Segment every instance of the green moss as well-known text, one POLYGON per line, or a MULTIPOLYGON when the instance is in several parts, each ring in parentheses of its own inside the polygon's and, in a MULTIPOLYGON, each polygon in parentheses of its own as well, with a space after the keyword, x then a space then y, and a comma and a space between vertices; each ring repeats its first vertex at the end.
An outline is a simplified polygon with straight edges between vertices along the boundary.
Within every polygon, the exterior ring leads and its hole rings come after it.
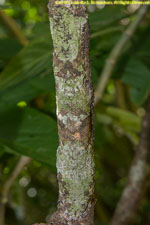
POLYGON ((57 55, 60 60, 65 61, 67 60, 72 61, 76 58, 78 54, 78 50, 80 42, 82 30, 83 25, 87 22, 86 18, 82 17, 76 17, 65 7, 58 7, 60 8, 56 8, 55 14, 52 19, 50 17, 50 22, 51 30, 55 51, 57 55))
POLYGON ((85 211, 88 204, 89 197, 93 190, 92 189, 90 194, 90 184, 93 182, 93 178, 94 170, 93 172, 94 164, 93 160, 91 156, 92 152, 92 146, 90 145, 89 144, 86 150, 84 146, 79 142, 77 141, 73 143, 71 142, 66 143, 64 146, 60 146, 58 150, 59 150, 57 154, 57 167, 58 171, 62 176, 62 180, 65 184, 63 188, 65 188, 67 194, 66 195, 64 199, 64 205, 66 203, 65 202, 70 203, 70 207, 68 207, 67 211, 68 215, 72 217, 76 215, 81 216, 84 212, 85 211))
POLYGON ((92 152, 92 145, 88 144, 92 141, 89 140, 91 135, 87 134, 87 137, 81 138, 72 138, 72 132, 77 128, 78 132, 74 133, 78 137, 83 129, 82 125, 88 127, 84 127, 85 131, 85 136, 89 129, 90 120, 89 116, 91 111, 91 93, 86 82, 88 74, 84 69, 85 62, 84 59, 74 61, 80 53, 81 49, 81 40, 83 42, 84 35, 87 35, 83 32, 83 28, 87 21, 87 15, 79 16, 73 15, 72 8, 68 8, 65 6, 60 7, 54 7, 54 13, 50 19, 52 38, 53 38, 54 50, 56 59, 54 65, 55 80, 57 89, 57 119, 63 123, 61 130, 61 132, 64 127, 69 129, 64 130, 67 137, 62 140, 60 136, 60 145, 57 152, 57 168, 59 176, 59 188, 60 206, 67 219, 71 220, 83 216, 83 212, 87 212, 88 207, 90 207, 93 191, 94 164, 92 152), (62 74, 56 74, 62 70, 62 74), (70 141, 67 140, 70 135, 70 141), (84 124, 84 119, 87 119, 84 124), (72 63, 68 63, 69 60, 72 63), (81 131, 80 130, 81 125, 81 131))
POLYGON ((90 99, 89 99, 90 97, 88 92, 85 87, 84 82, 84 76, 85 78, 84 72, 82 75, 75 78, 71 78, 65 79, 60 77, 56 77, 57 91, 57 97, 58 99, 57 104, 58 112, 65 109, 71 108, 75 110, 77 109, 81 109, 87 113, 88 115, 90 112, 90 104, 89 106, 90 99))

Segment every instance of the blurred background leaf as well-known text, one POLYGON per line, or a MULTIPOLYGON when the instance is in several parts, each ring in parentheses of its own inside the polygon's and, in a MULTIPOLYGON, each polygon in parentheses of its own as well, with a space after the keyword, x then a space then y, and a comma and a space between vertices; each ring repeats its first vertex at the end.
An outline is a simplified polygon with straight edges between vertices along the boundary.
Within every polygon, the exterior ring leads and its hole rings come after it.
MULTIPOLYGON (((47 1, 34 0, 30 1, 26 0, 7 0, 0 3, 5 13, 14 19, 29 42, 27 46, 23 47, 0 21, 0 139, 0 183, 6 181, 12 169, 15 165, 20 155, 29 155, 33 160, 28 167, 24 169, 16 181, 10 194, 9 200, 6 211, 6 223, 9 225, 19 224, 26 225, 34 223, 38 221, 48 221, 51 214, 55 211, 58 192, 56 176, 56 153, 58 142, 56 118, 55 89, 55 84, 52 67, 52 54, 53 48, 49 28, 49 21, 47 9, 47 1)), ((95 218, 95 225, 108 225, 122 191, 127 181, 128 170, 133 157, 139 138, 141 119, 145 113, 144 108, 145 99, 149 92, 150 84, 150 63, 149 59, 150 49, 149 34, 150 36, 149 21, 149 13, 139 27, 132 40, 128 43, 117 64, 112 77, 108 83, 103 97, 101 102, 95 109, 95 138, 96 184, 96 196, 97 200, 95 218), (122 96, 123 108, 120 104, 120 96, 122 96)), ((127 6, 106 6, 102 8, 98 8, 98 6, 88 6, 91 38, 90 43, 90 51, 93 83, 95 88, 106 60, 111 50, 120 38, 123 32, 130 22, 134 20, 137 7, 129 5, 127 6)), ((149 214, 150 206, 150 194, 148 190, 134 224, 135 225, 146 225, 150 224, 150 218, 149 214)))
POLYGON ((55 172, 56 156, 56 151, 58 143, 57 138, 57 130, 56 121, 50 117, 46 115, 28 107, 23 108, 15 107, 10 107, 0 113, 0 141, 2 144, 2 148, 5 144, 9 149, 9 150, 15 152, 32 157, 34 159, 42 162, 50 166, 55 172))

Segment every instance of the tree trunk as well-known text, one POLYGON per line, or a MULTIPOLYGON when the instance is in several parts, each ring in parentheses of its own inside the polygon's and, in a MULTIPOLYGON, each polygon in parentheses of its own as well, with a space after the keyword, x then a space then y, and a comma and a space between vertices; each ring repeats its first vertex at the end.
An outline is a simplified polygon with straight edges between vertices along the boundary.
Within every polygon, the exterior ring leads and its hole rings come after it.
POLYGON ((91 76, 89 57, 89 32, 88 17, 85 6, 81 5, 57 5, 55 0, 51 0, 49 4, 50 25, 54 48, 53 59, 53 63, 56 86, 57 116, 59 139, 59 146, 57 152, 57 174, 59 186, 59 198, 57 207, 57 211, 52 217, 49 224, 60 225, 93 225, 94 203, 94 172, 93 149, 93 90, 91 76))
POLYGON ((140 139, 136 154, 130 168, 128 178, 128 182, 124 190, 120 200, 118 204, 110 225, 126 225, 133 224, 133 220, 134 218, 140 202, 144 193, 145 189, 145 183, 146 183, 149 172, 148 164, 149 160, 150 140, 150 99, 148 99, 148 101, 146 109, 146 113, 143 119, 141 132, 140 139))

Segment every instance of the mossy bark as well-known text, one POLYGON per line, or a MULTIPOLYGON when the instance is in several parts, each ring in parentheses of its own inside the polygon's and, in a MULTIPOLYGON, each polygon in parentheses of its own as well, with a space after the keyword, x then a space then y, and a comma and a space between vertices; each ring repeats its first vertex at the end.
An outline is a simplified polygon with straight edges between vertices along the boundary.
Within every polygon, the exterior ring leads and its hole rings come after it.
POLYGON ((93 148, 93 90, 91 76, 89 57, 89 32, 88 17, 85 6, 81 5, 56 5, 55 0, 51 0, 49 4, 50 25, 54 48, 53 59, 53 64, 56 86, 57 115, 59 139, 59 146, 57 152, 57 167, 59 190, 58 210, 52 217, 49 224, 62 225, 93 225, 94 197, 94 171, 93 148))

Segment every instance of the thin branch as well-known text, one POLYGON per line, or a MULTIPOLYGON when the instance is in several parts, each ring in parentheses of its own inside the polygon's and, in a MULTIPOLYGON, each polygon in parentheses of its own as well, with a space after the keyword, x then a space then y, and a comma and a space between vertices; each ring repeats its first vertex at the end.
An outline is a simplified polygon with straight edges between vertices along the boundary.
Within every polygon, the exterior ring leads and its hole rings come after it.
MULTIPOLYGON (((137 209, 140 201, 142 197, 143 190, 146 180, 148 172, 147 169, 147 162, 148 154, 150 146, 149 136, 150 132, 150 106, 148 105, 146 110, 146 114, 143 120, 141 133, 140 142, 132 164, 130 168, 128 179, 128 183, 125 188, 123 192, 122 196, 119 202, 114 215, 110 224, 111 225, 127 225, 131 224, 137 209)), ((112 50, 107 60, 97 87, 95 95, 95 105, 102 97, 108 81, 111 75, 121 53, 127 43, 132 37, 137 27, 143 18, 147 11, 148 6, 143 6, 139 11, 135 20, 131 23, 127 29, 123 34, 120 40, 117 44, 112 50)))
POLYGON ((20 173, 23 169, 31 160, 30 158, 25 156, 21 156, 18 162, 15 167, 10 176, 7 180, 5 184, 3 186, 1 194, 0 212, 0 225, 4 225, 5 223, 5 208, 7 201, 8 203, 8 198, 10 190, 14 182, 20 173))
POLYGON ((150 147, 150 102, 148 102, 145 116, 143 120, 142 125, 140 140, 134 159, 132 163, 129 171, 128 182, 124 190, 120 200, 118 204, 110 225, 126 225, 133 224, 132 222, 134 218, 136 212, 143 195, 145 183, 146 183, 148 172, 149 174, 148 163, 148 159, 150 147))
MULTIPOLYGON (((23 169, 31 160, 31 158, 25 156, 21 156, 16 165, 10 176, 7 180, 3 187, 1 194, 0 209, 0 225, 5 225, 5 213, 6 203, 8 202, 8 198, 10 190, 14 182, 23 169)), ((8 16, 4 11, 0 9, 0 18, 3 23, 15 37, 23 46, 26 46, 28 43, 28 41, 21 31, 18 25, 15 21, 15 20, 8 16)))
POLYGON ((137 15, 134 21, 130 24, 126 30, 122 35, 120 40, 119 41, 112 50, 106 62, 103 70, 99 81, 97 87, 95 94, 95 104, 99 103, 98 102, 102 97, 108 81, 112 74, 114 68, 116 64, 119 57, 127 43, 132 37, 136 30, 139 24, 145 15, 148 9, 148 6, 142 6, 139 10, 137 15))
POLYGON ((90 39, 93 39, 98 37, 104 35, 118 31, 122 31, 124 29, 120 26, 118 27, 113 27, 102 30, 94 33, 90 35, 90 39))
POLYGON ((19 40, 20 43, 24 46, 26 46, 28 43, 28 41, 23 34, 18 25, 15 21, 14 19, 13 19, 9 16, 2 10, 0 8, 0 18, 2 22, 9 30, 17 40, 19 40))

